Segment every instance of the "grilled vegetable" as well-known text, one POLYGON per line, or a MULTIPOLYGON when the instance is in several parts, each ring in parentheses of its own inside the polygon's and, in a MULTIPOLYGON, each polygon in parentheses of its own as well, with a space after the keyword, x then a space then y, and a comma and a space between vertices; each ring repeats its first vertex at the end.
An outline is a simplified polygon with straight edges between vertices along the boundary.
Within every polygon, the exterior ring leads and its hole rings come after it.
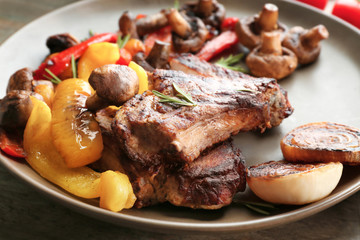
POLYGON ((53 183, 61 187, 67 191, 77 196, 85 198, 94 198, 99 197, 99 182, 100 174, 87 167, 83 167, 71 169, 66 166, 63 159, 59 153, 51 140, 51 129, 52 121, 50 108, 43 102, 32 98, 34 108, 27 123, 24 134, 24 148, 27 154, 26 159, 30 166, 43 177, 53 183))
POLYGON ((247 171, 247 182, 251 190, 259 197, 264 200, 272 203, 281 204, 301 205, 313 202, 322 199, 331 193, 338 183, 342 174, 343 165, 339 162, 333 163, 301 164, 295 164, 282 161, 276 162, 273 161, 250 167, 247 171))
POLYGON ((64 159, 67 166, 71 168, 83 166, 93 162, 100 158, 103 147, 102 137, 98 123, 96 122, 92 113, 85 108, 85 103, 87 98, 91 93, 91 87, 87 82, 80 79, 69 79, 60 83, 57 87, 53 102, 51 128, 53 141, 56 148, 64 159))
POLYGON ((125 208, 127 209, 132 207, 136 201, 136 197, 133 192, 132 186, 130 182, 128 177, 122 173, 109 170, 101 174, 100 187, 100 207, 116 212, 120 211, 125 208))
POLYGON ((304 125, 298 127, 286 134, 281 141, 281 149, 285 159, 291 162, 335 162, 339 161, 345 164, 356 165, 360 165, 360 130, 352 127, 340 124, 328 122, 319 122, 315 123, 311 123, 304 125))
POLYGON ((119 46, 116 44, 104 42, 102 43, 98 43, 90 45, 86 51, 80 59, 78 63, 78 72, 79 78, 83 79, 87 81, 91 73, 94 69, 102 66, 108 64, 115 64, 120 57, 119 46))
POLYGON ((55 55, 41 64, 37 70, 33 73, 35 81, 36 80, 44 79, 44 76, 49 76, 44 69, 48 69, 57 76, 63 72, 70 64, 72 55, 76 60, 86 51, 89 46, 95 43, 104 42, 115 42, 117 38, 117 35, 113 33, 102 33, 104 34, 99 34, 92 37, 86 40, 55 55))

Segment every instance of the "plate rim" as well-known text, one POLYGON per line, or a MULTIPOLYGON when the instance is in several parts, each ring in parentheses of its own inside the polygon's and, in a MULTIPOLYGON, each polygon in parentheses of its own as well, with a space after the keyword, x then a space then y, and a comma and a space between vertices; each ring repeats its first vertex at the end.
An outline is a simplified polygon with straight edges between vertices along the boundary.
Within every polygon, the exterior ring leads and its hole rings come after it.
MULTIPOLYGON (((269 228, 273 226, 279 226, 274 219, 283 218, 287 220, 287 223, 296 221, 310 216, 326 209, 344 200, 360 190, 360 176, 357 177, 357 182, 345 190, 335 194, 331 198, 327 197, 317 202, 305 206, 292 211, 258 219, 240 222, 212 223, 199 223, 171 222, 164 220, 152 219, 120 213, 115 213, 92 205, 75 198, 65 195, 66 191, 58 187, 63 193, 58 192, 46 186, 20 171, 13 163, 14 159, 8 157, 1 151, 0 158, 0 162, 9 172, 29 185, 35 190, 64 205, 78 212, 88 216, 108 222, 116 220, 116 222, 124 226, 141 229, 145 227, 152 227, 158 231, 166 231, 170 229, 179 232, 224 232, 252 230, 269 228), (133 225, 133 223, 141 224, 139 226, 133 225), (296 212, 295 216, 292 212, 296 212)), ((6 38, 0 46, 0 52, 10 42, 13 37, 39 21, 52 15, 60 14, 70 8, 77 7, 80 5, 86 5, 103 0, 89 0, 87 1, 80 1, 68 4, 60 8, 54 10, 34 19, 6 38)), ((289 4, 309 10, 325 16, 337 22, 352 31, 358 34, 360 39, 360 30, 349 23, 337 17, 305 4, 296 1, 284 0, 289 4)), ((30 170, 36 172, 29 166, 30 170)), ((281 0, 274 0, 275 3, 281 0)), ((18 164, 28 164, 26 162, 18 164)))

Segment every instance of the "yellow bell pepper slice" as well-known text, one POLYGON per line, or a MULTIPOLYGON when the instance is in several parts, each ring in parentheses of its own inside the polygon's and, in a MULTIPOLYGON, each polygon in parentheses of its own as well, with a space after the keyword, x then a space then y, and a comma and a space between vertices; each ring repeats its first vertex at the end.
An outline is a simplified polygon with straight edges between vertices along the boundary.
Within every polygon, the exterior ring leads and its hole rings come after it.
POLYGON ((100 158, 103 148, 103 142, 100 128, 92 113, 85 108, 86 100, 91 94, 91 87, 89 83, 80 79, 67 79, 58 84, 53 101, 52 108, 52 121, 51 126, 53 141, 55 146, 64 159, 67 167, 71 168, 84 166, 97 160, 100 158))
POLYGON ((135 71, 139 79, 139 90, 138 94, 141 94, 149 89, 148 82, 148 77, 146 72, 141 66, 136 63, 132 61, 129 63, 129 67, 135 71))
POLYGON ((92 71, 96 68, 109 64, 115 64, 118 59, 120 58, 120 54, 118 45, 113 43, 106 42, 97 43, 91 44, 85 52, 80 58, 78 62, 78 77, 87 81, 92 71))
POLYGON ((109 170, 102 173, 100 180, 100 207, 116 212, 120 211, 125 208, 128 209, 132 207, 136 201, 136 197, 133 192, 132 186, 126 174, 109 170))
POLYGON ((32 98, 34 107, 26 126, 24 134, 24 148, 27 154, 26 159, 30 166, 43 177, 49 181, 59 186, 69 192, 77 196, 84 198, 95 198, 100 196, 99 186, 100 180, 100 174, 87 167, 83 167, 70 169, 65 164, 63 159, 56 149, 51 140, 51 112, 49 107, 45 103, 34 98, 32 98))

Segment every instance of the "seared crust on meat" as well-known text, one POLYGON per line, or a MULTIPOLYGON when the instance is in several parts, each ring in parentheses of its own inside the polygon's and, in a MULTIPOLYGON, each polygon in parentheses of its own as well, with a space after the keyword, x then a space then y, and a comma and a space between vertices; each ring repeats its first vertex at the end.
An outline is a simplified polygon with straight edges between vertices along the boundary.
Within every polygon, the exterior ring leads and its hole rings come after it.
POLYGON ((149 77, 154 89, 167 95, 176 96, 173 86, 174 82, 186 92, 190 94, 197 105, 193 107, 184 106, 180 107, 160 102, 158 97, 149 92, 131 99, 118 111, 112 124, 112 128, 120 144, 130 158, 149 166, 160 164, 164 161, 174 164, 194 161, 202 151, 214 144, 221 142, 236 134, 240 131, 248 131, 258 129, 262 131, 280 124, 282 120, 292 113, 292 109, 283 90, 279 86, 274 79, 264 78, 243 78, 231 79, 214 77, 207 78, 186 74, 178 71, 162 70, 156 70, 149 77), (238 91, 244 89, 251 91, 238 91))
POLYGON ((205 151, 201 156, 191 163, 179 169, 176 173, 169 176, 165 184, 167 191, 166 199, 171 203, 178 206, 184 206, 193 208, 212 209, 217 209, 230 204, 235 194, 240 191, 245 191, 246 183, 245 173, 246 169, 244 160, 239 149, 234 148, 231 141, 227 141, 212 149, 205 151))

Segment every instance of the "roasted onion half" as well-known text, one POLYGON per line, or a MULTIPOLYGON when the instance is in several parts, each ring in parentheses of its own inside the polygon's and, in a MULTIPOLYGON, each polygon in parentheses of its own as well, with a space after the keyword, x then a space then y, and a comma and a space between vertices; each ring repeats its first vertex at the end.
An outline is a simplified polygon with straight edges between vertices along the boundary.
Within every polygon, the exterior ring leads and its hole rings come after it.
POLYGON ((250 188, 257 196, 265 201, 278 204, 301 205, 317 201, 329 195, 336 187, 342 175, 343 165, 339 162, 308 164, 297 164, 284 161, 272 161, 249 167, 247 170, 247 182, 250 188))
POLYGON ((316 123, 311 123, 297 127, 284 136, 280 144, 283 155, 286 160, 290 162, 339 162, 351 165, 360 165, 360 130, 355 128, 340 124, 328 122, 318 122, 316 123))

